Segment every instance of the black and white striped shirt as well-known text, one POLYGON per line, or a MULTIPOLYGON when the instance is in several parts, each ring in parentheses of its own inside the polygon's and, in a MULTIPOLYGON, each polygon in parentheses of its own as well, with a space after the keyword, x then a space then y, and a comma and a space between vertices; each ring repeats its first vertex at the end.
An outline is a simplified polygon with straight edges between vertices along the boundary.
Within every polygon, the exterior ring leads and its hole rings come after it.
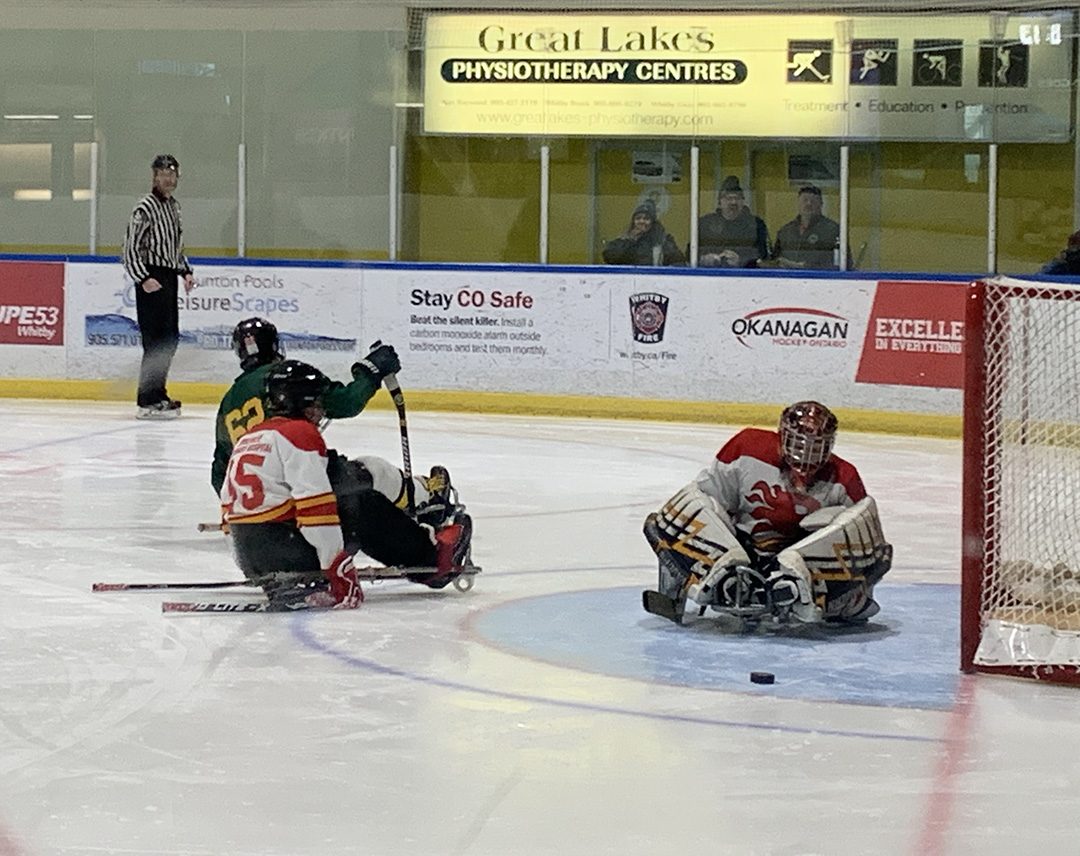
POLYGON ((123 264, 126 272, 138 285, 150 277, 149 267, 160 267, 176 270, 182 275, 192 272, 184 251, 179 203, 172 197, 166 198, 152 191, 137 203, 133 211, 126 232, 123 251, 123 264))

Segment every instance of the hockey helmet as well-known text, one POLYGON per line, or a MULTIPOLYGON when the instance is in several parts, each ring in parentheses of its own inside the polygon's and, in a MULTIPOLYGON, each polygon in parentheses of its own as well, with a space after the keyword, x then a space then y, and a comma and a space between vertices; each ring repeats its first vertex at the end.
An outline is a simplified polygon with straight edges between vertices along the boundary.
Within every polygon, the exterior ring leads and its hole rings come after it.
POLYGON ((180 165, 177 159, 172 154, 159 154, 152 160, 152 169, 156 171, 159 170, 170 170, 176 173, 178 179, 180 174, 180 165))
MULTIPOLYGON (((295 360, 285 360, 272 368, 267 375, 265 381, 263 400, 265 412, 269 416, 284 416, 308 418, 307 409, 315 405, 321 405, 321 398, 331 383, 323 373, 311 365, 295 360)), ((319 413, 319 418, 311 420, 317 423, 322 419, 319 413)))
POLYGON ((811 482, 817 473, 828 461, 831 455, 838 424, 836 416, 824 405, 815 401, 801 401, 788 406, 782 413, 779 423, 781 454, 783 459, 800 481, 806 483, 811 482))
POLYGON ((273 323, 265 319, 254 317, 239 322, 232 333, 233 349, 240 361, 241 370, 246 371, 285 357, 284 350, 280 343, 277 328, 273 323))

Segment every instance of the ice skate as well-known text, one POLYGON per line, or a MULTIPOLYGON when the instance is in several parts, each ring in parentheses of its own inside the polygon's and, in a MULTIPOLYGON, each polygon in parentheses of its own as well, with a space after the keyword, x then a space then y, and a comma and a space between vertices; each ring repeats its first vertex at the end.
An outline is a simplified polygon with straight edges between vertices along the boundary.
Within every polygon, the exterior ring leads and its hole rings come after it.
POLYGON ((163 400, 152 405, 146 406, 138 406, 136 415, 136 419, 143 420, 169 420, 177 418, 180 414, 180 403, 175 401, 175 408, 170 400, 163 400))

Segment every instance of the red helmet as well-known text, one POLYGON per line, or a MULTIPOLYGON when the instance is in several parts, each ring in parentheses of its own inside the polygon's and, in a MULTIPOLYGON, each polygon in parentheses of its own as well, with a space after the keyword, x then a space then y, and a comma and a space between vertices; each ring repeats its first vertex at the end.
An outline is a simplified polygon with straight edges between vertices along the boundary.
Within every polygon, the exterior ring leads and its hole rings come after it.
POLYGON ((830 458, 838 424, 836 416, 824 405, 815 401, 801 401, 788 406, 782 413, 779 423, 781 454, 783 459, 801 482, 809 483, 830 458))

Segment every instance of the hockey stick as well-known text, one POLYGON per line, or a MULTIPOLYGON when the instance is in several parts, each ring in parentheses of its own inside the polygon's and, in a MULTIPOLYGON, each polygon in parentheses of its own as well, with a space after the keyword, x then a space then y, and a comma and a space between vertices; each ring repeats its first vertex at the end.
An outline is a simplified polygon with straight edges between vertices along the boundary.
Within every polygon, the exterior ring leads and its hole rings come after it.
POLYGON ((91 590, 95 592, 116 591, 134 591, 172 589, 210 589, 249 586, 255 585, 247 580, 235 581, 156 583, 94 583, 91 590))
POLYGON ((410 450, 407 427, 405 404, 403 394, 395 374, 391 373, 384 376, 383 381, 392 398, 398 414, 402 450, 403 468, 409 512, 411 513, 415 506, 415 488, 413 482, 410 450))
MULTIPOLYGON (((94 583, 91 590, 95 592, 122 591, 143 591, 173 589, 214 589, 236 587, 248 587, 259 588, 256 583, 246 580, 236 581, 192 582, 136 583, 94 583)), ((434 573, 434 569, 426 567, 378 566, 365 566, 355 568, 359 581, 372 583, 384 580, 406 579, 413 575, 428 575, 434 573)), ((456 578, 464 577, 470 580, 483 570, 475 565, 462 569, 460 576, 456 578)))
POLYGON ((223 531, 225 526, 220 522, 201 522, 197 524, 197 531, 201 533, 204 532, 212 532, 223 531))
MULTIPOLYGON (((239 602, 188 602, 166 601, 162 603, 162 612, 167 614, 188 613, 252 613, 285 612, 314 609, 326 609, 331 607, 314 606, 299 602, 286 605, 274 604, 265 600, 256 601, 251 600, 239 602)), ((364 582, 372 583, 380 580, 405 579, 414 574, 431 574, 431 568, 408 568, 392 566, 393 567, 374 567, 357 569, 358 578, 364 582)), ((473 588, 476 576, 483 569, 471 565, 451 580, 454 588, 461 592, 468 592, 473 588)))

